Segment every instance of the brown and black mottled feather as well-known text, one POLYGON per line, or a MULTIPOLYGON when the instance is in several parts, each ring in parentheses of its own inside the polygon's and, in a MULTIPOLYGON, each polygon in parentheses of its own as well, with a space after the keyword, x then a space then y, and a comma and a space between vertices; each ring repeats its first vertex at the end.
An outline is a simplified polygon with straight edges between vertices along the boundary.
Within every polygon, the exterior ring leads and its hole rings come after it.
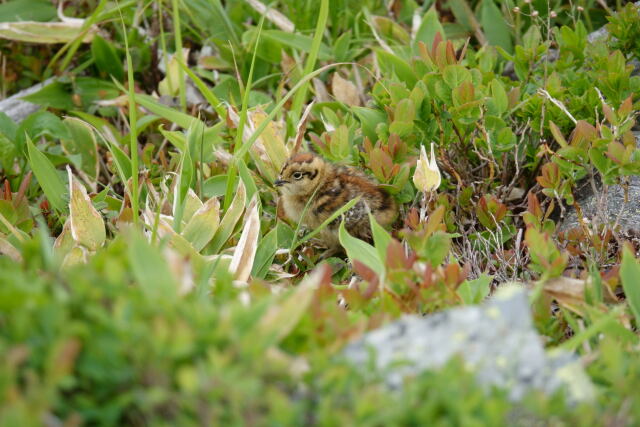
MULTIPOLYGON (((312 229, 318 227, 336 211, 352 199, 360 197, 360 201, 344 214, 345 226, 349 233, 363 240, 371 240, 371 232, 368 215, 369 211, 380 225, 387 226, 394 222, 397 212, 397 207, 392 197, 383 190, 364 173, 354 168, 334 165, 311 153, 298 153, 287 160, 276 183, 282 196, 278 204, 278 216, 287 218, 295 222, 301 221, 304 225, 312 229), (308 202, 309 207, 303 219, 302 214, 308 202)), ((321 239, 330 249, 335 249, 339 246, 338 237, 338 227, 341 219, 336 219, 321 232, 321 239)))

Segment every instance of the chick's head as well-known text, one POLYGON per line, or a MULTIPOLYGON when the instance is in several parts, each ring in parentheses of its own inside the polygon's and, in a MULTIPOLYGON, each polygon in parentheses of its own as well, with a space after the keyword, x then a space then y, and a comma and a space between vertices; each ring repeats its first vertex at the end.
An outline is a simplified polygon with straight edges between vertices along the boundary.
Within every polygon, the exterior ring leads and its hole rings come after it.
POLYGON ((287 160, 274 184, 282 195, 310 195, 317 187, 323 174, 324 170, 327 166, 323 159, 310 153, 301 153, 293 156, 287 160))

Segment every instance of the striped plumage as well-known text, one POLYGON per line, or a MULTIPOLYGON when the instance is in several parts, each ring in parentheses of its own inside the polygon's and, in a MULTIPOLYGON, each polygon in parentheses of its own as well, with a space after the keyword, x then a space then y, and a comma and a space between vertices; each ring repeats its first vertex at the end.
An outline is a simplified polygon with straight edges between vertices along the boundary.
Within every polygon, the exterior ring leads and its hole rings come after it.
MULTIPOLYGON (((344 214, 345 226, 348 232, 359 239, 371 241, 371 233, 368 214, 369 210, 379 224, 386 227, 395 220, 397 208, 393 198, 362 172, 354 168, 334 165, 316 155, 309 153, 298 153, 289 158, 283 167, 279 177, 275 183, 281 194, 278 204, 278 215, 303 224, 312 230, 324 222, 331 214, 351 200, 359 196, 361 200, 344 214), (309 207, 303 219, 302 214, 309 200, 311 200, 309 207)), ((327 247, 336 250, 339 246, 338 235, 339 217, 321 232, 320 238, 327 247)))

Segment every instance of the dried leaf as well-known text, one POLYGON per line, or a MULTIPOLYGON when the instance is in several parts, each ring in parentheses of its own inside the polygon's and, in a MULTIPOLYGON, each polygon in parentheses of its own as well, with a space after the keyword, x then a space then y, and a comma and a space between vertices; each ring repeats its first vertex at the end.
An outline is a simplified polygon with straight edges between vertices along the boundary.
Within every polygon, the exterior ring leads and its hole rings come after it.
POLYGON ((359 94, 357 88, 354 83, 341 77, 338 73, 334 73, 332 79, 332 92, 335 98, 339 101, 347 105, 352 106, 360 106, 361 104, 359 94))
POLYGON ((270 6, 268 7, 260 1, 256 0, 247 0, 247 2, 254 10, 263 15, 270 21, 275 25, 282 30, 286 32, 293 33, 295 29, 294 25, 287 17, 277 10, 270 6))
POLYGON ((258 243, 260 228, 260 220, 258 211, 257 198, 254 196, 247 209, 247 213, 243 227, 243 231, 241 235, 238 243, 234 252, 230 267, 230 271, 234 274, 234 279, 245 283, 248 279, 252 270, 258 243))
POLYGON ((22 257, 19 250, 13 246, 10 242, 0 236, 0 254, 4 255, 16 262, 22 262, 22 257))

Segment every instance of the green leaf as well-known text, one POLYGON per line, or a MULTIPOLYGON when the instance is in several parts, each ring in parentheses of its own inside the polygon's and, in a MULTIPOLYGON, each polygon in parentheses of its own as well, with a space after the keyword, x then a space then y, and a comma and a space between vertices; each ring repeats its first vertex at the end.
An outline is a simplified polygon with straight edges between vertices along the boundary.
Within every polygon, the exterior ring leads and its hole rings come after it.
POLYGON ((375 248, 378 252, 379 258, 383 263, 386 259, 387 255, 387 249, 392 240, 391 236, 375 219, 373 215, 369 212, 369 216, 375 248))
POLYGON ((71 134, 71 138, 62 138, 61 143, 65 152, 70 156, 79 155, 82 160, 74 163, 78 169, 80 169, 93 179, 97 178, 99 162, 96 139, 91 126, 79 119, 71 117, 66 117, 63 122, 71 134))
POLYGON ((115 78, 119 81, 123 81, 125 76, 123 64, 114 47, 97 34, 93 39, 91 45, 91 52, 96 65, 99 70, 115 78))
POLYGON ((52 164, 46 156, 36 148, 27 135, 26 141, 28 152, 29 163, 45 195, 53 208, 58 212, 66 212, 67 207, 63 197, 67 192, 66 187, 52 164))
POLYGON ((14 0, 0 4, 0 22, 29 21, 36 21, 43 22, 50 21, 56 17, 56 9, 50 1, 46 0, 14 0))
POLYGON ((165 297, 170 299, 176 295, 177 291, 177 285, 174 280, 166 259, 161 254, 157 248, 151 246, 147 243, 146 239, 138 235, 132 235, 128 247, 128 258, 130 262, 134 276, 138 284, 147 297, 152 298, 165 297))
POLYGON ((14 162, 14 160, 18 153, 15 147, 15 145, 4 133, 0 132, 0 165, 3 169, 4 175, 9 175, 9 174, 14 162))
POLYGON ((458 287, 457 292, 464 302, 466 304, 478 304, 485 298, 488 296, 490 289, 490 284, 493 278, 494 277, 484 274, 472 281, 466 280, 458 287))
MULTIPOLYGON (((311 37, 299 34, 286 32, 279 30, 262 30, 262 36, 264 38, 278 43, 284 46, 295 49, 301 52, 309 52, 311 48, 313 39, 311 37)), ((325 61, 331 59, 331 50, 327 45, 320 43, 318 51, 318 59, 325 61)))
POLYGON ((421 24, 415 35, 414 42, 414 50, 420 40, 430 49, 433 43, 436 34, 439 32, 444 41, 445 37, 445 32, 439 20, 435 6, 430 8, 428 12, 423 16, 421 24))
POLYGON ((272 265, 275 254, 278 248, 278 227, 275 227, 263 237, 260 241, 256 254, 251 274, 255 278, 264 279, 271 265, 272 265))
POLYGON ((202 192, 204 197, 208 198, 224 196, 226 188, 227 176, 225 175, 217 175, 209 178, 203 183, 203 187, 202 192))
POLYGON ((364 107, 352 106, 351 109, 360 121, 363 134, 373 142, 377 140, 376 126, 387 121, 387 116, 382 111, 375 109, 364 107))
POLYGON ((493 0, 482 0, 480 21, 482 28, 490 44, 501 47, 507 52, 512 53, 513 51, 513 47, 511 39, 511 31, 500 10, 496 5, 493 0))
POLYGON ((384 277, 385 269, 384 264, 376 248, 361 240, 350 235, 347 231, 344 225, 344 221, 342 221, 339 228, 339 240, 341 244, 345 249, 350 260, 358 260, 375 272, 380 278, 384 277))
POLYGON ((278 343, 291 333, 304 316, 313 300, 314 295, 327 273, 324 267, 320 267, 307 276, 302 282, 276 303, 270 305, 265 314, 256 320, 255 327, 251 328, 249 333, 244 336, 245 346, 253 349, 256 353, 264 354, 265 349, 278 343))
POLYGON ((495 113, 495 115, 499 116, 506 112, 508 108, 508 100, 506 92, 503 83, 496 79, 495 79, 490 83, 492 105, 496 111, 489 114, 495 113))
POLYGON ((437 231, 427 239, 427 241, 423 249, 422 254, 430 263, 434 268, 442 264, 449 253, 451 245, 451 237, 446 233, 441 231, 437 231))
POLYGON ((0 111, 0 133, 4 134, 5 136, 11 140, 14 140, 16 137, 18 126, 8 115, 0 111))
POLYGON ((417 77, 410 65, 404 60, 395 55, 380 49, 376 49, 375 52, 382 72, 386 75, 395 75, 410 88, 414 87, 417 81, 417 77))
POLYGON ((72 110, 91 107, 95 101, 106 99, 112 99, 118 96, 119 93, 115 85, 111 82, 91 77, 77 77, 73 84, 56 81, 44 87, 38 91, 22 98, 25 100, 46 107, 50 107, 67 111, 72 110), (73 96, 77 95, 78 99, 73 96))
POLYGON ((246 202, 246 189, 244 184, 241 180, 236 190, 235 196, 231 204, 227 210, 216 232, 210 245, 213 254, 217 254, 232 234, 238 221, 242 215, 246 202))
POLYGON ((471 81, 471 73, 464 67, 460 65, 455 64, 446 66, 443 73, 443 79, 450 89, 455 89, 459 87, 461 83, 471 81))
POLYGON ((196 118, 159 103, 156 99, 148 95, 139 94, 135 94, 135 102, 148 109, 153 113, 166 119, 176 124, 185 129, 188 129, 192 126, 193 122, 198 122, 200 121, 196 118))
POLYGON ((16 147, 20 153, 23 151, 27 135, 32 140, 36 140, 43 136, 48 136, 53 139, 64 138, 70 138, 70 133, 59 118, 55 115, 46 111, 39 111, 28 116, 18 127, 16 135, 16 147))
POLYGON ((631 251, 626 247, 624 248, 620 271, 620 276, 625 295, 631 309, 636 319, 636 323, 640 325, 640 264, 631 251))

